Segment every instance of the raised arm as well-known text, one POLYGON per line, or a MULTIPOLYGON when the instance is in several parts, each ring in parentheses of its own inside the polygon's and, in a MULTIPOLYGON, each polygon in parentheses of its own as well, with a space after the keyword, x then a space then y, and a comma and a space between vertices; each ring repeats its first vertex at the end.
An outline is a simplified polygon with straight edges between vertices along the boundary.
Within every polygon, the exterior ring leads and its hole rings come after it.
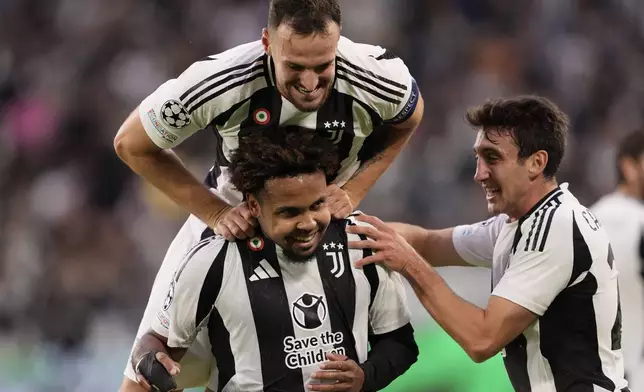
POLYGON ((193 214, 213 228, 214 224, 225 211, 231 207, 208 190, 185 166, 176 154, 170 149, 163 149, 153 142, 145 130, 137 109, 130 114, 119 130, 114 140, 114 147, 118 156, 135 172, 166 195, 185 210, 193 214))

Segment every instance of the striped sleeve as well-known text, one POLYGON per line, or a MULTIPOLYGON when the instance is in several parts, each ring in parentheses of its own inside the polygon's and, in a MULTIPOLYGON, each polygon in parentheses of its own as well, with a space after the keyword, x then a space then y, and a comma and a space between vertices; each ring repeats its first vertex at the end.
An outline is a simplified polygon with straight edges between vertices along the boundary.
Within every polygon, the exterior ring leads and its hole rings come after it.
MULTIPOLYGON (((397 273, 388 269, 381 265, 378 264, 374 265, 368 265, 364 267, 364 271, 372 289, 369 311, 369 323, 374 334, 379 335, 390 332, 402 327, 410 322, 410 315, 405 290, 401 276, 397 273)), ((362 226, 372 226, 369 224, 355 219, 355 215, 360 214, 359 210, 348 218, 350 224, 362 226)), ((348 234, 349 241, 358 240, 357 235, 353 234, 348 234)), ((357 252, 362 256, 353 256, 356 257, 368 256, 361 252, 357 252)), ((352 260, 353 263, 358 260, 352 260)))
POLYGON ((258 88, 266 86, 265 73, 265 56, 252 53, 253 58, 248 55, 243 59, 229 55, 213 58, 208 58, 194 63, 177 78, 167 81, 142 101, 139 107, 139 116, 148 135, 155 144, 162 148, 173 148, 193 134, 207 126, 220 115, 243 100, 258 88))
POLYGON ((395 124, 402 123, 410 117, 415 110, 420 94, 416 83, 403 60, 382 47, 355 43, 343 38, 339 45, 339 54, 337 58, 337 74, 339 90, 348 94, 367 104, 388 124, 395 124))
POLYGON ((535 215, 531 222, 527 221, 523 227, 528 229, 528 234, 521 239, 517 245, 515 254, 511 257, 509 266, 505 271, 503 276, 493 290, 492 295, 504 298, 519 305, 540 316, 544 314, 556 296, 572 282, 574 260, 583 255, 577 251, 577 242, 584 242, 579 233, 571 211, 555 207, 544 209, 545 214, 535 215), (545 222, 537 233, 540 221, 545 222))
POLYGON ((157 333, 168 338, 168 347, 177 347, 186 348, 190 346, 201 328, 206 324, 218 293, 219 288, 207 283, 221 279, 213 279, 213 275, 223 275, 223 266, 229 243, 220 237, 210 237, 200 242, 186 254, 175 273, 162 308, 158 310, 157 315, 152 324, 152 329, 157 333))

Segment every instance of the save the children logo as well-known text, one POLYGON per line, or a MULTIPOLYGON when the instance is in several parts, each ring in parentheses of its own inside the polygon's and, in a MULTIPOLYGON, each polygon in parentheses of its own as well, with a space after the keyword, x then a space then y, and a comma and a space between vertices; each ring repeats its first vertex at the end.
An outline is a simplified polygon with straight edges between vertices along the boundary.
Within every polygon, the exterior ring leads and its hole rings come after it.
POLYGON ((325 362, 327 353, 335 353, 339 355, 346 355, 346 351, 344 347, 337 346, 345 340, 342 332, 337 332, 325 331, 316 336, 303 337, 298 339, 292 336, 286 337, 283 342, 284 346, 284 351, 286 354, 285 363, 289 369, 296 369, 314 365, 325 362))
POLYGON ((324 296, 307 293, 305 293, 292 303, 292 317, 296 324, 301 328, 309 330, 316 329, 322 325, 327 316, 327 307, 324 301, 324 296))

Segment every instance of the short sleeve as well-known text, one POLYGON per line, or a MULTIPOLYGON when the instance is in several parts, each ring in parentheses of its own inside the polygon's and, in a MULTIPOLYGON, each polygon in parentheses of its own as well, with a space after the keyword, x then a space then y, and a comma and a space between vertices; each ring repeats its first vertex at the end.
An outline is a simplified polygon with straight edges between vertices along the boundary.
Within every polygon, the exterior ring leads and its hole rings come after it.
MULTIPOLYGON (((402 327, 410 322, 410 315, 407 302, 405 288, 400 274, 390 270, 379 264, 370 266, 374 268, 377 274, 378 284, 369 312, 369 321, 374 334, 382 334, 387 333, 402 327)), ((356 220, 355 216, 362 213, 356 210, 348 219, 351 224, 362 226, 373 227, 365 222, 356 220)), ((358 240, 357 234, 348 234, 348 240, 358 240)), ((363 252, 359 252, 360 258, 363 252)))
POLYGON ((495 244, 504 223, 508 218, 506 214, 502 214, 477 223, 468 225, 461 225, 454 228, 452 238, 455 249, 461 258, 470 264, 476 266, 491 267, 493 262, 493 255, 495 244))
POLYGON ((240 60, 230 56, 221 57, 195 62, 177 78, 169 80, 143 100, 139 107, 139 115, 146 133, 157 146, 164 149, 175 147, 196 132, 206 127, 221 114, 225 112, 256 88, 267 85, 264 79, 264 55, 252 60, 240 60))
POLYGON ((205 278, 216 257, 224 247, 225 239, 218 237, 212 237, 197 244, 178 265, 161 309, 157 310, 157 317, 153 320, 152 329, 157 333, 167 338, 169 347, 177 347, 186 348, 190 346, 201 328, 207 323, 208 315, 202 319, 198 319, 197 311, 201 292, 204 285, 205 278))
POLYGON ((407 66, 402 59, 386 49, 378 46, 354 43, 343 37, 339 45, 339 55, 337 59, 337 74, 341 92, 345 92, 366 103, 378 114, 383 121, 389 124, 396 124, 401 123, 408 119, 414 112, 420 96, 418 87, 407 66))
POLYGON ((546 235, 545 247, 530 247, 524 246, 529 239, 524 239, 518 243, 516 254, 511 258, 509 267, 505 271, 499 282, 493 290, 492 295, 504 298, 519 305, 540 316, 544 314, 556 296, 569 285, 572 274, 574 259, 572 220, 564 213, 567 211, 556 211, 550 228, 546 235))
POLYGON ((370 311, 370 324, 374 334, 378 335, 390 332, 402 327, 410 322, 410 317, 405 290, 400 274, 387 269, 380 265, 376 265, 379 281, 379 285, 372 305, 370 311))

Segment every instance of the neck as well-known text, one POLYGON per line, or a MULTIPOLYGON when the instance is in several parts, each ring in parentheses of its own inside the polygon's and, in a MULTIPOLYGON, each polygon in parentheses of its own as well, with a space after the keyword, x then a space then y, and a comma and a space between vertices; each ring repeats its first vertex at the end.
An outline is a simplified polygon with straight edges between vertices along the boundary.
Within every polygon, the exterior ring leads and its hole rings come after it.
POLYGON ((516 212, 509 215, 512 221, 517 220, 524 216, 526 214, 549 193, 555 189, 558 185, 557 181, 554 179, 549 180, 544 179, 540 180, 536 180, 540 182, 534 185, 524 196, 524 201, 522 205, 520 205, 516 212))
POLYGON ((617 191, 623 194, 638 200, 642 200, 643 196, 640 191, 637 190, 636 187, 623 183, 622 183, 617 186, 617 191))

